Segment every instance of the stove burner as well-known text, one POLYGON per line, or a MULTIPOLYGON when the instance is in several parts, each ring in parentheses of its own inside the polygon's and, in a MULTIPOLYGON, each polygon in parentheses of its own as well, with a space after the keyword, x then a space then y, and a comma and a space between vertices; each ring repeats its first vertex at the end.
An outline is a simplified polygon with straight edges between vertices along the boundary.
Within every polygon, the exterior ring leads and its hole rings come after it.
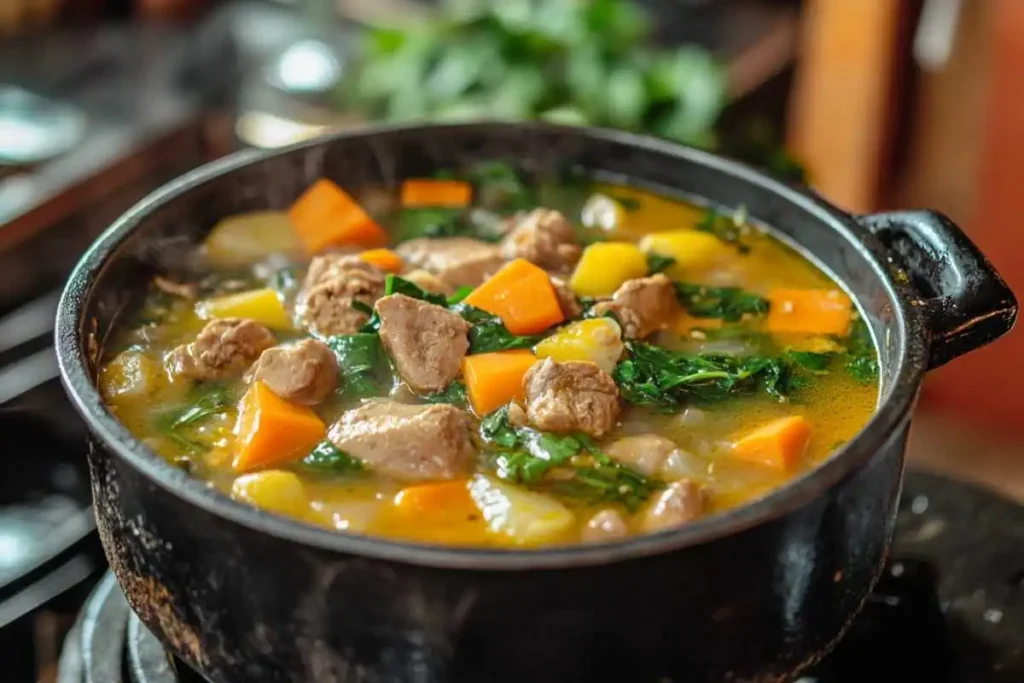
MULTIPOLYGON (((926 473, 907 473, 891 563, 850 632, 832 655, 795 683, 1021 683, 1024 679, 1024 508, 982 490, 926 473)), ((58 683, 204 683, 204 679, 166 654, 161 644, 131 612, 112 575, 108 575, 95 590, 69 637, 61 660, 58 683)))

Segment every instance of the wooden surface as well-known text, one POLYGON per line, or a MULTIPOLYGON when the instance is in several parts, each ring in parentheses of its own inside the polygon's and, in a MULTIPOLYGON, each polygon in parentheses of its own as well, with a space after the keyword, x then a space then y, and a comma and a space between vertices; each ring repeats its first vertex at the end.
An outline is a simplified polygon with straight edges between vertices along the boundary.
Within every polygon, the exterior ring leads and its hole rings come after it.
POLYGON ((797 71, 791 100, 788 143, 795 154, 805 162, 813 185, 832 201, 851 211, 866 212, 876 208, 879 186, 888 157, 893 122, 891 116, 897 105, 894 86, 908 3, 895 0, 808 0, 804 4, 797 71))
MULTIPOLYGON (((985 58, 986 86, 979 105, 983 114, 980 127, 980 158, 976 168, 965 165, 960 181, 973 190, 972 212, 965 219, 966 231, 990 258, 1020 299, 1024 299, 1024 0, 988 0, 990 16, 985 58)), ((930 381, 928 398, 952 416, 977 422, 1010 434, 1022 434, 1021 412, 1024 408, 1024 330, 1019 323, 1016 330, 992 346, 963 358, 938 371, 930 381)))

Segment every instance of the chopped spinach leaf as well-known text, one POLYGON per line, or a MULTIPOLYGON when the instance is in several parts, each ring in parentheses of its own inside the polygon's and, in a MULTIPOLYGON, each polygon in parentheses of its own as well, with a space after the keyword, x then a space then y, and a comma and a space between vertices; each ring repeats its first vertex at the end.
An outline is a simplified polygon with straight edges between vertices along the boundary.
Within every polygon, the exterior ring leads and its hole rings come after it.
POLYGON ((189 393, 188 402, 179 408, 158 415, 155 420, 156 426, 166 438, 173 442, 186 453, 195 454, 206 452, 211 448, 209 444, 191 434, 186 433, 188 429, 197 426, 212 416, 221 414, 236 402, 236 397, 227 386, 217 383, 200 382, 193 385, 189 393))
POLYGON ((468 405, 468 401, 465 384, 460 381, 453 381, 442 391, 420 397, 428 403, 443 403, 450 404, 462 407, 468 405))
POLYGON ((816 374, 823 374, 827 373, 832 362, 837 354, 833 352, 828 352, 824 353, 807 351, 793 350, 786 351, 786 357, 802 368, 816 374))
POLYGON ((850 375, 860 383, 868 384, 877 382, 879 370, 877 352, 867 325, 863 319, 858 319, 854 324, 849 335, 846 340, 846 357, 845 368, 850 375))
POLYGON ((337 448, 330 440, 324 438, 302 461, 302 466, 315 471, 337 474, 352 474, 361 472, 365 470, 365 466, 362 461, 337 448))
POLYGON ((340 378, 338 393, 342 398, 347 400, 370 397, 385 391, 393 380, 389 362, 378 335, 371 333, 360 333, 352 335, 340 335, 327 338, 326 342, 338 358, 340 378))
POLYGON ((459 303, 451 307, 452 311, 460 314, 471 326, 469 334, 470 348, 470 353, 488 353, 497 351, 530 348, 543 339, 543 335, 517 336, 510 332, 504 325, 499 317, 464 303, 459 303))
POLYGON ((468 174, 468 178, 475 188, 475 195, 480 206, 505 215, 519 211, 534 209, 538 204, 535 189, 526 181, 515 167, 508 163, 499 161, 489 161, 476 164, 468 174))
POLYGON ((648 275, 652 275, 664 272, 676 263, 676 258, 665 256, 653 253, 647 253, 648 275))
POLYGON ((375 312, 373 307, 363 301, 355 299, 351 303, 351 307, 356 310, 372 317, 375 312))
POLYGON ((674 282, 677 297, 688 313, 696 317, 711 318, 719 318, 727 322, 736 322, 748 315, 754 316, 766 314, 770 308, 768 300, 756 294, 737 287, 713 287, 681 282, 674 282))
POLYGON ((447 303, 450 307, 463 301, 475 289, 471 286, 463 285, 456 290, 453 294, 447 297, 447 303))
POLYGON ((620 503, 631 511, 635 510, 655 491, 663 486, 662 482, 647 477, 614 461, 596 447, 587 435, 580 434, 558 435, 527 428, 515 428, 508 422, 508 410, 506 406, 485 417, 481 424, 481 435, 485 441, 501 449, 494 458, 495 469, 498 477, 519 484, 590 503, 620 503), (551 481, 545 476, 555 468, 573 468, 572 479, 551 481), (573 462, 577 456, 582 456, 583 462, 573 462))
POLYGON ((630 341, 626 343, 627 356, 617 364, 612 376, 620 388, 623 399, 630 403, 673 409, 690 401, 706 403, 715 402, 736 396, 761 391, 781 400, 786 399, 794 386, 791 367, 784 359, 761 357, 739 357, 720 354, 687 354, 640 342, 630 341))
POLYGON ((745 208, 741 207, 733 217, 722 216, 713 210, 708 210, 703 219, 697 224, 696 229, 713 235, 723 242, 734 246, 742 254, 749 253, 750 247, 742 241, 745 222, 745 208))
POLYGON ((436 294, 426 291, 410 281, 402 278, 393 274, 387 274, 385 284, 385 296, 396 294, 402 294, 406 296, 440 306, 446 306, 448 302, 444 294, 436 294))
POLYGON ((400 243, 409 240, 425 237, 449 237, 469 234, 473 233, 472 226, 465 221, 463 209, 443 208, 410 208, 400 210, 397 219, 397 234, 396 241, 400 243))

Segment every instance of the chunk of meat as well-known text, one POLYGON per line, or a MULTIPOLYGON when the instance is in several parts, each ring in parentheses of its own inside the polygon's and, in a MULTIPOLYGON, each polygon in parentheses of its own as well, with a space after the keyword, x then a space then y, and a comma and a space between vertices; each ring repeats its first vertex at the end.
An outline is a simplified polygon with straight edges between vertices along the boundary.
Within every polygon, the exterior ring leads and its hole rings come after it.
POLYGON ((386 274, 374 266, 355 256, 335 254, 327 254, 313 258, 302 289, 299 294, 296 309, 300 322, 312 332, 323 336, 353 334, 368 320, 368 314, 353 307, 353 302, 358 301, 370 308, 384 293, 386 274))
POLYGON ((215 381, 241 376, 259 357, 263 351, 274 345, 274 336, 266 327, 250 319, 234 318, 214 319, 203 328, 192 343, 175 348, 170 354, 168 360, 172 374, 202 381, 215 381))
POLYGON ((434 294, 440 294, 449 296, 455 292, 454 288, 441 281, 438 277, 426 270, 422 269, 416 269, 401 275, 402 278, 416 285, 425 291, 434 294))
POLYGON ((628 526, 620 513, 614 509, 608 508, 598 512, 588 521, 582 533, 583 540, 590 542, 606 542, 625 538, 629 533, 628 526))
POLYGON ((336 356, 326 344, 314 339, 304 339, 293 344, 269 348, 261 354, 254 370, 253 379, 263 381, 275 394, 288 401, 302 405, 313 405, 321 402, 337 388, 338 366, 336 356))
POLYGON ((570 432, 579 431, 600 438, 614 427, 620 411, 618 388, 612 378, 592 362, 578 361, 557 362, 547 357, 543 362, 535 363, 527 372, 524 379, 528 417, 531 423, 540 430, 554 432, 570 432))
POLYGON ((622 437, 605 448, 607 455, 620 463, 628 466, 647 476, 661 475, 670 478, 678 478, 684 476, 692 471, 693 456, 677 446, 674 442, 665 437, 653 434, 644 434, 633 436, 622 437))
POLYGON ((405 481, 417 481, 455 478, 466 473, 474 453, 471 435, 473 424, 467 413, 449 404, 411 405, 382 400, 370 402, 358 408, 346 411, 328 432, 328 438, 339 449, 362 461, 381 474, 405 481))
POLYGON ((498 270, 505 263, 498 246, 483 241, 462 237, 449 237, 445 238, 419 238, 402 243, 396 247, 396 251, 406 263, 433 273, 445 284, 454 288, 465 286, 477 286, 498 270))
POLYGON ((579 317, 583 312, 583 308, 575 294, 565 281, 556 277, 552 277, 551 282, 563 314, 568 321, 579 317))
POLYGON ((671 281, 663 274, 626 281, 614 294, 611 301, 603 301, 594 305, 592 309, 597 316, 610 311, 614 313, 622 325, 624 334, 627 338, 642 339, 659 330, 667 328, 678 310, 679 305, 671 281))
POLYGON ((459 374, 461 362, 469 347, 468 335, 469 326, 461 316, 442 307, 400 294, 395 294, 378 299, 375 307, 380 319, 379 335, 384 346, 393 360, 402 379, 415 390, 421 392, 434 392, 443 390, 459 374))
POLYGON ((331 280, 346 277, 355 273, 363 273, 368 276, 379 275, 383 278, 383 273, 376 267, 360 258, 350 250, 346 249, 330 251, 314 257, 309 264, 303 284, 299 292, 308 292, 315 287, 331 280))
POLYGON ((558 211, 541 207, 522 216, 501 242, 501 254, 507 259, 523 258, 547 270, 554 272, 568 272, 578 261, 582 252, 582 248, 569 221, 558 211))
POLYGON ((641 524, 644 530, 648 532, 654 532, 669 529, 692 521, 702 514, 705 504, 705 496, 703 488, 699 485, 689 480, 681 480, 671 484, 656 497, 644 512, 641 524))

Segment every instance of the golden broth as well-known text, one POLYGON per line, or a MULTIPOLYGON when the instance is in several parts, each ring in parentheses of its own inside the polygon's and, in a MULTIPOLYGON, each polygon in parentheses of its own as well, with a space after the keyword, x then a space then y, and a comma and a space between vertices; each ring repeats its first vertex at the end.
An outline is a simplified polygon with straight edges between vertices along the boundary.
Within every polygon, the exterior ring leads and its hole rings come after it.
MULTIPOLYGON (((863 427, 877 405, 877 383, 861 382, 839 369, 815 376, 784 402, 762 392, 700 407, 688 406, 671 415, 643 406, 625 405, 615 432, 604 443, 622 435, 655 433, 668 437, 686 452, 687 477, 705 486, 708 496, 707 514, 746 504, 819 464, 863 427), (786 471, 732 458, 729 447, 739 436, 772 419, 802 414, 812 425, 810 442, 793 469, 786 471)), ((155 426, 161 413, 186 401, 190 387, 169 374, 162 357, 176 346, 191 341, 206 322, 198 317, 191 301, 154 294, 142 314, 151 322, 122 330, 110 348, 110 360, 100 379, 111 411, 137 436, 161 456, 175 462, 229 494, 238 474, 231 466, 238 440, 233 430, 238 411, 229 407, 182 432, 210 446, 205 453, 191 453, 155 426)), ((392 503, 404 484, 378 477, 329 477, 288 466, 302 480, 301 496, 286 497, 273 509, 328 528, 432 543, 495 546, 525 545, 522 541, 488 531, 480 512, 456 506, 428 514, 411 514, 392 503)), ((800 255, 756 229, 748 229, 742 239, 751 248, 744 255, 732 248, 705 270, 686 272, 687 278, 702 284, 737 287, 765 296, 775 288, 835 288, 835 284, 800 255)), ((620 213, 620 224, 605 233, 607 239, 637 241, 648 233, 693 228, 706 214, 702 209, 635 190, 604 186, 597 190, 637 202, 637 209, 620 213)), ((667 331, 660 332, 651 340, 666 348, 698 351, 708 346, 701 329, 719 329, 722 322, 680 314, 667 331)), ((589 516, 608 504, 589 505, 567 500, 561 502, 575 514, 573 523, 542 543, 578 542, 589 516)), ((778 344, 814 351, 828 345, 818 335, 775 335, 778 344)), ((289 230, 286 215, 260 214, 260 230, 274 232, 273 221, 280 221, 280 230, 289 230)), ((334 421, 346 406, 330 403, 316 407, 327 425, 334 421)), ((631 529, 638 532, 639 515, 626 515, 631 529)), ((748 320, 742 324, 756 332, 762 323, 748 320)), ((482 458, 476 468, 486 472, 488 466, 482 458)))

